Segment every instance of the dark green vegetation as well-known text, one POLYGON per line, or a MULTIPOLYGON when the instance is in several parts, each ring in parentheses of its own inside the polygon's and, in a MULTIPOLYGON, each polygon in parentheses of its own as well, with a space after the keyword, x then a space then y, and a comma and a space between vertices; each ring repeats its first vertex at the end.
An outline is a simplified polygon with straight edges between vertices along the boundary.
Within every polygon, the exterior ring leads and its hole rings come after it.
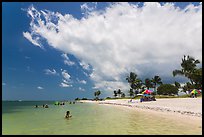
POLYGON ((175 76, 179 75, 184 76, 190 80, 190 82, 185 83, 184 87, 183 88, 184 92, 185 91, 192 89, 202 89, 202 68, 198 68, 197 66, 200 62, 199 60, 195 60, 194 58, 189 56, 188 54, 187 58, 184 54, 184 56, 181 63, 181 69, 179 70, 177 69, 173 71, 173 76, 175 76))
POLYGON ((173 85, 169 84, 163 84, 159 86, 157 90, 157 92, 160 96, 161 94, 164 95, 173 95, 178 93, 178 88, 173 85))

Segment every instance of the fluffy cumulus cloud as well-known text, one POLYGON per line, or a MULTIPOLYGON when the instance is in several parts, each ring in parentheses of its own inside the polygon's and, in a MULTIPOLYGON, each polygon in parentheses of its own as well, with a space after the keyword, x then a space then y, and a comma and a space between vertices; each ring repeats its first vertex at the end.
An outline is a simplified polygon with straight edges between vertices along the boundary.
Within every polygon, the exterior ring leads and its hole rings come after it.
MULTIPOLYGON (((90 7, 86 4, 81 7, 86 14, 80 19, 78 19, 69 14, 63 14, 46 10, 37 10, 32 6, 28 8, 27 13, 31 18, 30 28, 30 32, 23 32, 25 37, 36 46, 41 46, 42 48, 41 40, 45 39, 50 46, 65 53, 72 54, 82 62, 81 65, 88 69, 87 64, 91 64, 92 70, 90 77, 95 83, 95 88, 104 88, 108 90, 113 90, 116 88, 127 89, 128 87, 125 78, 131 70, 135 72, 142 78, 151 77, 155 75, 160 75, 160 77, 172 77, 172 71, 175 69, 179 69, 181 60, 184 54, 192 56, 202 61, 202 3, 197 6, 190 4, 181 10, 172 3, 166 3, 161 5, 160 3, 152 3, 147 2, 140 6, 136 4, 124 3, 113 3, 102 10, 97 10, 97 6, 90 7)), ((68 74, 66 77, 69 78, 68 74)))

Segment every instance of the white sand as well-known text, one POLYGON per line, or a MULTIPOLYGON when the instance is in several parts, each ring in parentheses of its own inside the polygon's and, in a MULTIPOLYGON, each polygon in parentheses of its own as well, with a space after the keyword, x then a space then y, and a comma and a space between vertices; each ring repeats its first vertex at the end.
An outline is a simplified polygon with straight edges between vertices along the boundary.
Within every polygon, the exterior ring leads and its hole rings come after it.
POLYGON ((138 99, 131 102, 130 101, 129 103, 130 99, 120 99, 114 100, 96 101, 82 101, 85 102, 90 102, 102 104, 106 104, 123 106, 127 106, 135 109, 138 108, 149 110, 153 110, 158 112, 158 111, 162 112, 166 112, 179 114, 191 116, 198 117, 202 118, 202 98, 171 98, 169 99, 158 99, 155 101, 144 102, 140 102, 138 99))

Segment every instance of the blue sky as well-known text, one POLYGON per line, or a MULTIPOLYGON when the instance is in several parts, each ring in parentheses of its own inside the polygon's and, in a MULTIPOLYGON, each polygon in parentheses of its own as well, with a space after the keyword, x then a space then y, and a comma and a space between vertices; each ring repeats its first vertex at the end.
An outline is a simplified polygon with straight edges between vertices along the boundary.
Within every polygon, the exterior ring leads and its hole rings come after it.
MULTIPOLYGON (((133 59, 132 63, 128 62, 132 58, 132 54, 130 49, 138 51, 138 54, 143 53, 144 49, 152 44, 155 50, 160 48, 153 44, 159 45, 167 39, 163 37, 158 41, 153 38, 140 49, 138 45, 142 42, 134 42, 140 40, 128 39, 129 43, 120 40, 128 35, 134 34, 140 36, 134 32, 128 31, 121 29, 114 29, 111 23, 117 20, 120 20, 119 28, 125 28, 125 22, 131 26, 136 20, 123 18, 114 13, 122 12, 121 15, 133 14, 127 11, 133 11, 140 16, 140 12, 136 12, 132 5, 126 4, 99 3, 61 2, 49 3, 39 2, 3 2, 2 5, 2 80, 2 100, 57 100, 81 98, 83 97, 90 98, 94 97, 93 93, 99 88, 102 92, 101 97, 112 96, 114 89, 121 88, 125 93, 129 83, 124 79, 130 71, 135 71, 141 79, 150 78, 157 74, 161 76, 162 80, 166 83, 171 83, 175 81, 185 82, 187 80, 182 77, 173 78, 169 69, 165 69, 167 65, 172 66, 166 68, 173 69, 179 69, 179 64, 182 56, 185 54, 191 53, 200 60, 202 56, 201 52, 197 52, 203 47, 199 44, 203 41, 198 37, 201 31, 198 31, 200 24, 188 31, 193 31, 192 36, 187 35, 183 42, 174 43, 179 37, 166 42, 167 43, 176 44, 182 47, 177 54, 172 50, 163 55, 163 51, 160 51, 156 54, 150 50, 133 59), (37 17, 34 17, 34 24, 32 27, 31 15, 35 15, 31 7, 41 14, 47 10, 54 12, 54 17, 59 17, 57 11, 65 22, 65 24, 55 24, 61 33, 54 33, 46 26, 49 22, 45 25, 48 29, 39 28, 35 30, 35 25, 39 26, 35 21, 39 21, 37 17), (195 43, 196 40, 197 48, 191 49, 192 45, 187 46, 185 51, 182 50, 187 43, 195 43), (172 58, 172 62, 167 62, 168 58, 175 55, 182 55, 172 58), (107 31, 103 27, 103 22, 108 22, 104 25, 110 26, 107 31), (196 37, 191 41, 185 41, 189 37, 196 37), (121 43, 126 46, 117 47, 117 42, 121 43), (73 16, 67 20, 64 14, 73 16), (103 21, 98 16, 106 16, 103 21), (123 30, 126 35, 122 36, 123 30), (132 44, 136 46, 127 47, 132 44), (28 15, 29 11, 33 13, 28 15), (156 63, 155 67, 151 65, 156 63), (102 27, 100 27, 100 23, 102 23, 102 27), (106 20, 107 18, 113 21, 106 20), (52 33, 47 33, 49 31, 52 33)), ((180 15, 184 19, 179 22, 174 21, 170 22, 170 26, 177 28, 183 20, 189 20, 185 17, 185 12, 180 15)), ((188 13, 187 11, 188 16, 197 16, 188 22, 194 23, 194 21, 199 20, 199 14, 196 12, 188 13)), ((188 2, 184 3, 178 2, 173 6, 183 9, 191 3, 188 2)), ((150 31, 151 29, 144 26, 144 29, 140 34, 144 36, 150 37, 144 30, 150 31)), ((201 3, 195 2, 190 10, 194 11, 201 3)), ((144 9, 153 10, 155 5, 148 4, 144 9)), ((146 12, 143 17, 146 19, 151 19, 146 12)), ((176 18, 173 12, 168 17, 176 18)), ((139 3, 138 9, 143 7, 143 3, 139 3)), ((166 18, 161 15, 161 19, 167 22, 166 18)), ((187 28, 194 24, 186 23, 187 28)), ((53 21, 52 16, 43 16, 49 18, 53 21)), ((156 14, 160 15, 157 9, 155 9, 156 14)), ((166 34, 168 38, 172 32, 166 34)), ((142 22, 149 23, 141 18, 142 22)), ((165 46, 164 52, 169 49, 165 46)), ((137 32, 141 31, 135 26, 137 32)), ((167 13, 172 11, 170 9, 167 13)))

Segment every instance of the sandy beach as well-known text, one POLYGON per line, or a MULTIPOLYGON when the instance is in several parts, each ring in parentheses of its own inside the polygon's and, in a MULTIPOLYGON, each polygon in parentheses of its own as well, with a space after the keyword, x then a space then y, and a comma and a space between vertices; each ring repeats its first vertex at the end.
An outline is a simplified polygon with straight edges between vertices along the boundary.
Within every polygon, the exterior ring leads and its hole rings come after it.
POLYGON ((201 129, 202 123, 202 98, 173 98, 169 99, 158 99, 155 101, 145 102, 141 102, 137 99, 130 102, 130 99, 119 99, 115 100, 95 101, 85 100, 81 102, 97 103, 100 105, 112 105, 128 110, 142 111, 147 113, 151 113, 153 115, 158 115, 162 117, 167 117, 173 120, 177 120, 183 122, 185 121, 187 125, 188 124, 199 126, 201 129))

